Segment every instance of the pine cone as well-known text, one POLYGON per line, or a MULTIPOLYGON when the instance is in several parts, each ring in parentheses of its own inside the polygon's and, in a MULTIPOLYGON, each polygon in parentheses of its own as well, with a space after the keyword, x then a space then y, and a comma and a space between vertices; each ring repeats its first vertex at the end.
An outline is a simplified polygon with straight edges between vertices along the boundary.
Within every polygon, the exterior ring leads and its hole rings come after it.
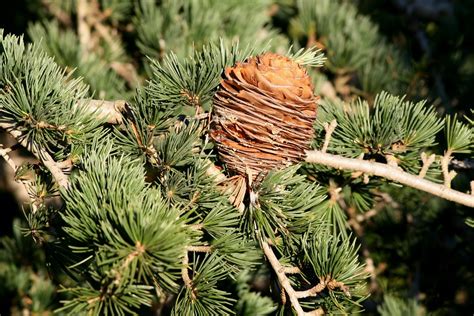
POLYGON ((272 53, 266 53, 225 69, 218 91, 214 97, 213 118, 210 135, 217 145, 219 155, 230 171, 244 176, 250 171, 254 181, 256 176, 263 172, 284 167, 302 159, 314 135, 313 123, 316 117, 317 106, 316 102, 318 98, 314 96, 311 80, 306 71, 295 62, 286 57, 272 53))

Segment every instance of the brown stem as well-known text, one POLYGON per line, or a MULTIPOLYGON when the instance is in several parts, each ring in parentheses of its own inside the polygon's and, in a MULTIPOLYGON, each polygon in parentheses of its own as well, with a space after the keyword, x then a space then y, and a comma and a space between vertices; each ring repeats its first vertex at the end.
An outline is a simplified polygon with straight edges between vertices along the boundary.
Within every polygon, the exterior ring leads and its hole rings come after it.
POLYGON ((305 312, 301 306, 298 300, 298 293, 302 293, 294 290, 288 278, 285 273, 285 267, 282 266, 273 251, 268 242, 261 240, 261 246, 265 255, 277 276, 279 282, 283 289, 287 293, 291 303, 298 316, 321 315, 322 309, 317 309, 310 312, 305 312))
POLYGON ((428 157, 424 151, 421 155, 422 162, 423 164, 422 168, 419 173, 418 177, 423 178, 425 177, 428 170, 431 165, 435 160, 436 155, 434 154, 432 154, 428 157))
POLYGON ((48 11, 62 24, 69 27, 72 23, 70 15, 66 12, 62 10, 59 6, 52 1, 48 0, 42 0, 41 2, 42 4, 46 9, 48 11))
POLYGON ((296 312, 298 316, 304 316, 305 313, 300 304, 297 297, 296 292, 291 285, 289 280, 286 276, 284 272, 284 267, 280 263, 267 242, 263 241, 261 243, 264 252, 269 262, 276 274, 278 278, 279 282, 289 296, 292 305, 296 312))
POLYGON ((444 184, 447 188, 451 188, 451 182, 454 177, 455 177, 456 173, 454 170, 450 171, 449 170, 449 162, 451 161, 452 157, 451 158, 452 151, 448 149, 445 153, 441 159, 441 164, 444 180, 444 184))
POLYGON ((284 273, 287 274, 300 274, 301 272, 301 270, 297 267, 284 267, 284 273))
POLYGON ((211 246, 188 246, 187 249, 187 251, 198 252, 210 253, 212 250, 211 246))
POLYGON ((81 54, 82 58, 86 58, 90 52, 91 46, 92 41, 91 30, 86 20, 89 13, 89 4, 87 0, 77 0, 77 9, 76 7, 77 15, 78 33, 81 50, 81 54))
MULTIPOLYGON (((19 180, 15 180, 19 183, 21 183, 27 196, 29 197, 31 204, 33 214, 37 211, 38 207, 38 202, 36 198, 35 197, 35 189, 31 182, 29 181, 19 180)), ((11 148, 3 148, 1 144, 0 145, 0 156, 3 157, 7 164, 10 166, 14 173, 16 173, 19 167, 11 157, 9 153, 11 152, 11 148)))
POLYGON ((415 188, 432 194, 450 201, 451 201, 474 208, 474 196, 460 192, 418 177, 391 166, 382 163, 343 157, 317 151, 306 151, 307 155, 305 161, 309 163, 316 163, 340 169, 353 170, 362 172, 385 178, 389 180, 395 181, 407 186, 415 188))
POLYGON ((325 138, 323 146, 321 150, 322 152, 326 152, 329 145, 329 144, 332 134, 337 126, 337 122, 335 119, 329 123, 324 123, 324 127, 326 134, 325 133, 325 138))
POLYGON ((307 290, 303 291, 296 291, 295 294, 297 298, 305 298, 313 296, 316 296, 326 288, 326 282, 323 280, 321 280, 320 283, 313 287, 307 290))
POLYGON ((27 139, 23 136, 21 131, 14 129, 14 125, 6 123, 0 123, 0 128, 4 129, 17 140, 17 142, 30 151, 38 160, 42 162, 45 167, 50 171, 53 177, 60 187, 69 188, 69 182, 68 178, 50 155, 50 154, 35 144, 28 143, 27 139))
POLYGON ((126 111, 127 107, 127 102, 123 100, 108 101, 104 100, 92 100, 84 99, 79 101, 75 106, 84 107, 88 112, 97 114, 98 119, 106 119, 106 122, 110 124, 121 124, 124 118, 122 113, 126 111))

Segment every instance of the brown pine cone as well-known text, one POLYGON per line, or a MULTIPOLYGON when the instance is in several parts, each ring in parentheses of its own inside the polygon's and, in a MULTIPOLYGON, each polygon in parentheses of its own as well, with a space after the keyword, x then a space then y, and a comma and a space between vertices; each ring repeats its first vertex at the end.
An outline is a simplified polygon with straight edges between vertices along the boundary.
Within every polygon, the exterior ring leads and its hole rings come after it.
POLYGON ((219 89, 214 98, 213 117, 210 135, 217 145, 219 155, 230 171, 243 176, 250 172, 253 179, 260 173, 286 166, 301 159, 308 148, 314 134, 313 123, 316 117, 317 103, 318 97, 314 96, 311 79, 303 68, 295 62, 288 58, 274 53, 266 53, 259 56, 251 58, 242 63, 238 62, 235 66, 226 68, 219 89))

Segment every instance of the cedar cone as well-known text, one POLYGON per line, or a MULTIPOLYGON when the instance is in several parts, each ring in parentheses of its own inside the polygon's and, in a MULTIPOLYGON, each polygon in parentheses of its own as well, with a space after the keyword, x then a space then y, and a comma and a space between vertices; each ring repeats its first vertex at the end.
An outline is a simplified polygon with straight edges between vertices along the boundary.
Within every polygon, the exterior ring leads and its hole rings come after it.
POLYGON ((259 56, 247 59, 244 63, 237 62, 235 66, 226 68, 218 90, 214 98, 213 117, 210 135, 217 145, 219 155, 229 170, 244 177, 250 170, 253 180, 262 172, 266 173, 270 170, 284 167, 302 159, 314 135, 313 123, 316 117, 317 101, 318 97, 314 96, 311 79, 303 68, 294 61, 286 57, 272 53, 266 53, 259 56))

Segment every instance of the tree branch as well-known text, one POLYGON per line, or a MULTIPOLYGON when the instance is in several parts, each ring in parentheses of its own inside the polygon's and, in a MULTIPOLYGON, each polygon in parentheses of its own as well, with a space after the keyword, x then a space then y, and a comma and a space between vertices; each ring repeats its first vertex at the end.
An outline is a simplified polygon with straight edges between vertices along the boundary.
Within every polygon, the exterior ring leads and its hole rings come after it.
POLYGON ((309 163, 315 163, 339 169, 353 170, 362 172, 385 178, 389 180, 395 181, 407 186, 415 188, 432 194, 445 199, 451 201, 470 207, 474 207, 474 196, 454 190, 447 187, 421 178, 415 175, 410 174, 397 168, 381 163, 344 157, 321 152, 322 151, 307 151, 305 161, 309 163))
POLYGON ((88 112, 97 114, 99 119, 106 119, 106 122, 110 124, 121 124, 124 118, 122 113, 126 110, 127 106, 127 102, 124 100, 116 100, 112 101, 102 100, 94 100, 84 99, 79 101, 75 106, 80 106, 85 108, 88 112))
POLYGON ((60 22, 65 26, 70 27, 72 23, 70 15, 66 12, 61 9, 54 1, 48 0, 42 0, 41 2, 42 4, 46 9, 48 11, 60 22))
POLYGON ((322 152, 326 152, 331 138, 332 134, 337 126, 337 122, 335 118, 331 123, 324 122, 324 128, 326 133, 324 142, 323 146, 321 150, 322 152))
POLYGON ((452 154, 451 150, 447 150, 444 155, 441 159, 441 164, 444 180, 444 185, 448 188, 450 188, 452 179, 456 176, 456 172, 453 170, 449 171, 449 164, 452 158, 451 155, 452 154))
POLYGON ((289 280, 286 276, 284 272, 284 267, 280 263, 267 242, 263 241, 261 242, 263 251, 269 262, 276 274, 278 278, 279 282, 289 296, 291 303, 293 307, 296 311, 298 316, 304 316, 305 313, 300 304, 297 297, 296 292, 291 285, 289 280))
POLYGON ((421 156, 422 162, 423 163, 422 168, 419 173, 418 177, 423 178, 426 176, 428 170, 431 165, 435 160, 436 155, 434 154, 429 155, 431 156, 427 156, 425 152, 422 152, 421 156))
POLYGON ((78 0, 77 3, 77 9, 76 7, 77 17, 78 32, 79 38, 82 58, 86 58, 88 55, 92 46, 92 41, 91 30, 86 20, 89 13, 89 4, 87 0, 78 0))
MULTIPOLYGON (((31 182, 19 179, 16 179, 16 182, 21 183, 27 196, 28 196, 30 200, 33 213, 37 212, 39 202, 37 198, 35 193, 35 189, 31 182)), ((11 149, 9 148, 4 148, 0 143, 0 155, 6 162, 11 168, 16 175, 17 170, 18 172, 19 167, 16 162, 12 159, 10 155, 11 149)))
POLYGON ((192 251, 193 252, 203 252, 208 253, 212 251, 211 246, 188 246, 186 249, 184 256, 182 260, 181 276, 183 280, 185 287, 189 289, 191 291, 191 295, 194 300, 197 298, 193 285, 192 279, 189 276, 189 271, 188 273, 189 265, 189 257, 188 252, 192 251))
POLYGON ((45 167, 50 171, 53 177, 60 187, 69 188, 69 180, 68 178, 50 155, 44 150, 40 148, 35 144, 28 143, 26 137, 23 137, 22 132, 15 129, 13 124, 5 123, 0 123, 0 128, 4 129, 17 140, 16 141, 32 153, 38 160, 42 162, 45 167))
POLYGON ((212 250, 211 246, 188 246, 187 249, 187 251, 198 252, 208 253, 212 251, 212 250))
POLYGON ((189 262, 188 250, 186 250, 183 258, 182 261, 181 276, 183 280, 185 287, 189 289, 191 291, 191 295, 193 299, 196 299, 196 295, 193 289, 192 281, 188 274, 189 262))
POLYGON ((268 243, 268 242, 262 240, 261 245, 265 255, 276 274, 278 278, 280 284, 284 290, 289 295, 290 301, 298 316, 321 315, 322 309, 319 308, 310 312, 305 312, 298 301, 298 297, 305 297, 301 296, 302 292, 298 292, 294 290, 288 278, 285 273, 286 268, 282 266, 268 243))

